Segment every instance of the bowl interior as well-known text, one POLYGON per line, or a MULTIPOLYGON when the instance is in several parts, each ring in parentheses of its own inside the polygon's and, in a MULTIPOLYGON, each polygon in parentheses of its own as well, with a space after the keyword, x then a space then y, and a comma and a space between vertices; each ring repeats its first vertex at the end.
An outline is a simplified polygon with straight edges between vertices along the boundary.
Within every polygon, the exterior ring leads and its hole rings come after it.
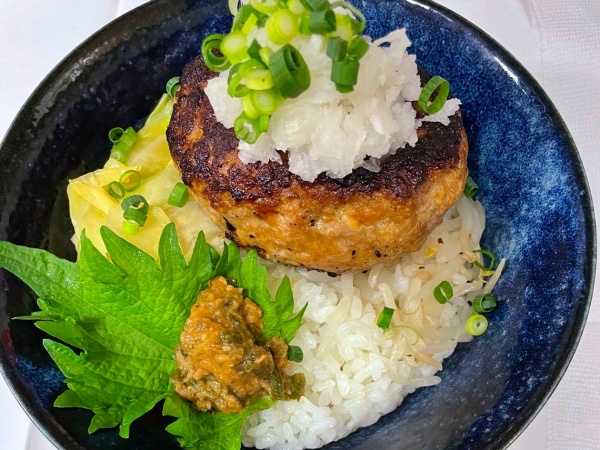
MULTIPOLYGON (((355 0, 367 18, 367 34, 375 38, 405 26, 421 66, 451 81, 452 94, 460 98, 470 144, 469 170, 480 187, 480 199, 486 209, 488 222, 482 245, 509 261, 496 291, 501 306, 491 314, 488 333, 459 349, 445 362, 440 386, 421 389, 406 398, 403 405, 371 426, 325 448, 429 449, 446 448, 503 448, 517 436, 554 389, 571 358, 585 322, 595 266, 595 232, 588 188, 576 149, 559 115, 537 84, 515 60, 487 36, 452 13, 425 0, 355 0)), ((114 126, 140 125, 163 91, 166 80, 181 73, 183 66, 197 55, 203 37, 214 32, 226 32, 232 20, 225 1, 155 0, 110 24, 79 47, 51 73, 30 98, 11 127, 0 150, 0 239, 46 249, 71 260, 76 256, 69 240, 72 234, 65 189, 68 179, 100 167, 110 154, 105 134, 114 126)), ((177 442, 163 431, 167 422, 157 409, 133 425, 130 440, 119 439, 115 430, 86 434, 91 414, 86 411, 53 408, 52 402, 65 387, 60 373, 42 347, 43 333, 27 322, 9 321, 9 317, 26 314, 35 309, 35 296, 13 277, 3 271, 0 275, 0 324, 2 335, 0 358, 4 374, 30 415, 59 446, 66 449, 178 449, 177 442)))

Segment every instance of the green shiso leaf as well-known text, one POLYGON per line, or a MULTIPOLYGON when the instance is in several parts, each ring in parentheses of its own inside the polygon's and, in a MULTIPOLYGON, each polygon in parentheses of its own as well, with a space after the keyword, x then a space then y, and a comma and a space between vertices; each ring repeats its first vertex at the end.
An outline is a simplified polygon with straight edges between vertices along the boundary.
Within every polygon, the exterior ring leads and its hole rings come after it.
POLYGON ((241 258, 239 250, 234 244, 225 245, 222 257, 206 242, 203 233, 199 235, 189 261, 185 260, 178 242, 175 225, 171 223, 164 228, 159 244, 159 262, 104 227, 100 231, 111 261, 103 256, 83 233, 81 239, 81 251, 78 264, 65 261, 43 250, 24 247, 0 241, 0 266, 20 278, 37 293, 40 310, 22 318, 37 320, 36 326, 69 346, 50 340, 44 340, 44 346, 66 378, 67 390, 56 399, 55 407, 78 407, 92 410, 94 415, 89 428, 90 433, 102 428, 120 427, 119 434, 128 438, 131 423, 165 399, 164 414, 179 418, 166 429, 177 436, 183 447, 193 449, 239 449, 241 424, 250 413, 272 405, 272 399, 260 399, 240 414, 201 413, 175 394, 170 377, 176 367, 173 354, 189 313, 199 293, 215 275, 222 275, 237 282, 246 295, 264 309, 264 339, 278 335, 288 343, 299 328, 304 309, 294 316, 292 292, 288 278, 281 283, 274 302, 266 286, 267 270, 258 264, 256 252, 250 251, 245 259, 241 258), (71 346, 81 350, 75 353, 71 346))
POLYGON ((227 450, 234 449, 238 450, 241 446, 241 429, 243 421, 249 417, 254 412, 266 409, 273 405, 273 400, 268 397, 262 397, 254 401, 240 413, 229 414, 215 413, 211 414, 207 413, 200 414, 186 401, 177 395, 171 395, 164 400, 163 415, 179 418, 167 427, 167 431, 172 434, 178 436, 178 441, 183 448, 194 450, 227 450))

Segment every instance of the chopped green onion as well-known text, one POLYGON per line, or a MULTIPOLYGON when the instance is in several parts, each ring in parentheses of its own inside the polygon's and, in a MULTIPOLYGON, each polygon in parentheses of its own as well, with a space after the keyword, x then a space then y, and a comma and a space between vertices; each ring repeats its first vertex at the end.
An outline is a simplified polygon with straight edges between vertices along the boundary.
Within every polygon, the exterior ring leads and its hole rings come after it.
POLYGON ((328 0, 301 0, 302 5, 309 11, 323 11, 331 8, 328 0))
POLYGON ((338 84, 336 84, 336 90, 341 93, 343 94, 351 92, 354 90, 354 86, 350 86, 338 84))
POLYGON ((477 313, 488 313, 492 311, 497 307, 497 303, 496 298, 493 294, 489 293, 487 294, 483 294, 477 295, 474 299, 472 304, 473 310, 477 313))
POLYGON ((237 137, 242 140, 246 142, 251 144, 255 143, 261 133, 259 129, 259 123, 257 123, 257 120, 253 120, 244 113, 241 113, 234 123, 234 130, 237 137))
POLYGON ((262 133, 268 131, 268 129, 270 121, 270 115, 261 115, 259 119, 259 131, 262 133))
POLYGON ((277 0, 250 0, 250 4, 258 11, 265 14, 272 14, 278 11, 278 4, 277 0))
POLYGON ((303 5, 301 0, 288 0, 287 4, 287 8, 293 13, 298 16, 302 16, 306 11, 305 7, 303 5))
POLYGON ((300 363, 303 361, 303 352, 301 348, 299 346, 289 345, 288 348, 287 357, 289 361, 300 363))
POLYGON ((224 37, 222 34, 212 34, 205 38, 202 44, 201 51, 206 65, 210 70, 217 71, 223 71, 229 68, 232 65, 222 53, 221 48, 224 37), (216 55, 215 51, 219 51, 220 53, 216 55))
POLYGON ((465 196, 471 199, 478 193, 479 188, 478 186, 470 176, 468 176, 465 184, 464 193, 465 196))
POLYGON ((299 32, 299 20, 297 16, 287 9, 282 9, 274 13, 266 22, 266 28, 267 36, 271 42, 277 45, 282 45, 287 43, 293 39, 299 32))
POLYGON ((474 265, 480 269, 486 271, 492 271, 495 263, 496 257, 492 252, 482 249, 477 249, 479 250, 474 250, 473 253, 481 253, 482 255, 482 260, 484 255, 488 257, 490 261, 489 261, 488 265, 484 266, 478 261, 474 261, 474 265))
POLYGON ((116 128, 111 129, 108 134, 109 139, 113 144, 119 142, 122 138, 125 132, 124 128, 118 127, 114 127, 116 128))
POLYGON ((127 192, 131 192, 137 189, 141 186, 142 182, 142 176, 138 171, 134 170, 128 170, 123 173, 119 179, 119 182, 125 190, 127 192), (133 181, 129 180, 133 175, 133 181))
POLYGON ((252 104, 256 111, 258 111, 259 115, 271 115, 278 107, 280 103, 279 97, 276 90, 272 90, 251 91, 249 95, 250 100, 252 104))
POLYGON ((308 14, 301 17, 299 28, 299 33, 303 35, 309 36, 312 34, 310 30, 310 22, 308 14))
POLYGON ((454 295, 452 285, 447 281, 443 281, 433 289, 433 294, 435 299, 438 303, 443 304, 447 303, 454 295))
POLYGON ((303 92, 309 87, 311 82, 309 69, 301 54, 291 44, 287 44, 272 54, 270 58, 270 68, 274 78, 275 84, 279 90, 283 98, 295 98, 303 92))
POLYGON ((112 181, 112 182, 108 184, 107 189, 110 196, 118 200, 123 198, 125 196, 126 192, 126 191, 122 184, 116 181, 112 181))
POLYGON ((352 13, 356 19, 355 23, 352 24, 354 33, 359 35, 363 31, 366 25, 366 21, 365 17, 360 10, 346 1, 338 1, 331 4, 331 9, 333 10, 338 7, 344 8, 352 13))
POLYGON ((355 36, 348 47, 348 58, 357 61, 359 60, 366 54, 370 47, 369 43, 366 42, 363 37, 359 36, 355 36))
POLYGON ((345 40, 350 43, 355 34, 352 28, 351 21, 353 20, 349 15, 336 14, 336 30, 334 35, 345 40))
POLYGON ((342 61, 333 61, 332 63, 331 80, 337 85, 349 86, 353 86, 357 83, 359 68, 359 62, 346 59, 342 61))
MULTIPOLYGON (((137 133, 132 127, 128 127, 120 137, 117 141, 113 142, 113 146, 111 152, 111 157, 125 164, 130 150, 137 138, 137 133)), ((115 138, 115 134, 113 134, 112 138, 115 138)))
POLYGON ((172 98, 174 98, 177 91, 179 87, 180 77, 172 77, 166 84, 166 91, 168 95, 172 98))
MULTIPOLYGON (((260 117, 261 113, 254 105, 250 94, 246 94, 242 99, 242 104, 244 113, 248 118, 252 119, 256 119, 260 117)), ((254 90, 250 93, 255 92, 254 90)))
POLYGON ((143 211, 132 206, 130 206, 124 211, 123 218, 127 221, 134 221, 142 227, 144 226, 148 216, 143 211))
POLYGON ((228 94, 232 97, 242 97, 248 94, 250 89, 245 85, 241 84, 244 79, 249 72, 254 69, 264 69, 264 66, 259 60, 251 59, 233 67, 230 72, 228 82, 228 94))
POLYGON ((125 220, 123 223, 123 231, 125 234, 133 236, 133 235, 137 234, 140 228, 140 224, 132 220, 125 220))
POLYGON ((252 23, 255 19, 251 19, 251 16, 255 16, 258 20, 257 25, 264 16, 264 14, 258 11, 250 5, 243 5, 239 10, 236 16, 235 16, 233 25, 231 31, 242 31, 245 27, 246 23, 250 20, 252 23))
POLYGON ((394 313, 394 309, 386 307, 384 307, 384 308, 379 315, 377 321, 377 326, 385 330, 389 328, 391 324, 392 318, 394 313))
POLYGON ((248 58, 248 52, 247 54, 248 47, 246 43, 246 35, 240 31, 234 31, 224 37, 220 45, 220 49, 224 56, 228 59, 231 64, 237 64, 241 63, 248 58))
POLYGON ((129 197, 128 197, 122 201, 121 206, 122 210, 125 211, 130 207, 140 211, 147 215, 149 208, 149 204, 143 196, 139 195, 134 195, 129 197))
POLYGON ((257 24, 259 19, 255 14, 251 14, 246 21, 243 26, 241 30, 241 32, 247 35, 254 29, 257 24))
POLYGON ((264 47, 259 50, 260 59, 265 65, 265 66, 269 67, 270 56, 273 54, 273 50, 268 47, 264 47))
POLYGON ((418 103, 425 113, 429 115, 435 114, 441 110, 445 104, 449 95, 450 87, 449 82, 441 77, 437 76, 433 76, 426 84, 423 88, 419 97, 418 103), (436 90, 439 90, 434 100, 429 103, 431 97, 436 90))
POLYGON ((329 56, 332 60, 337 61, 343 60, 345 58, 348 48, 348 42, 341 38, 337 37, 333 37, 328 40, 327 52, 327 56, 329 56))
POLYGON ((234 17, 237 15, 238 11, 239 0, 229 0, 228 3, 229 9, 231 13, 234 17))
POLYGON ((248 55, 251 59, 260 61, 261 60, 260 51, 262 47, 261 46, 256 39, 254 39, 248 49, 248 55))
POLYGON ((466 323, 466 332, 470 335, 475 336, 479 336, 483 334, 487 330, 488 326, 488 322, 486 318, 482 315, 478 314, 474 314, 469 317, 466 323))
POLYGON ((186 203, 189 198, 189 191, 186 185, 181 182, 176 183, 169 196, 168 200, 168 204, 174 206, 179 207, 183 207, 186 203))
POLYGON ((317 34, 324 34, 329 33, 335 31, 336 27, 336 22, 335 13, 331 10, 321 11, 311 12, 309 16, 309 28, 312 33, 317 34))
POLYGON ((254 90, 261 91, 271 89, 275 83, 273 77, 271 73, 268 69, 252 69, 247 73, 245 77, 246 85, 249 89, 254 90))

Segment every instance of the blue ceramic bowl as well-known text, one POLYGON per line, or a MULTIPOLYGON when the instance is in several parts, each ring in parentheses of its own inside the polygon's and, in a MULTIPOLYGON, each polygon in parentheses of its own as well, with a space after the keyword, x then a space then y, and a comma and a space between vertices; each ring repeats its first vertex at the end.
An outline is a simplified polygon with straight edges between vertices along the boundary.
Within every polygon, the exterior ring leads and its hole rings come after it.
MULTIPOLYGON (((525 428, 553 391, 569 363, 583 329, 590 300, 595 266, 595 231, 590 196, 581 162, 568 131, 546 94, 518 62, 489 37, 458 16, 426 0, 356 0, 368 19, 367 34, 377 38, 396 28, 405 27, 413 41, 413 49, 422 67, 451 81, 453 94, 463 100, 463 114, 470 142, 469 167, 472 176, 478 183, 489 221, 483 244, 508 260, 507 268, 496 290, 501 306, 489 316, 491 325, 486 335, 460 347, 445 364, 440 386, 418 390, 395 411, 373 425, 325 448, 332 449, 466 449, 505 448, 525 428)), ((169 78, 181 73, 183 66, 197 54, 203 37, 211 33, 227 31, 231 18, 225 1, 156 0, 122 17, 91 37, 72 53, 40 85, 19 114, 0 149, 0 239, 35 247, 42 247, 69 259, 75 256, 69 241, 72 231, 67 213, 66 180, 101 166, 110 153, 105 134, 114 125, 136 125, 150 112, 169 78)), ((91 416, 87 411, 53 408, 53 400, 65 387, 61 375, 41 346, 44 335, 29 323, 9 321, 9 317, 27 314, 35 309, 34 296, 9 274, 0 273, 0 359, 4 375, 30 416, 60 449, 177 449, 177 443, 164 431, 165 421, 157 410, 134 424, 130 440, 120 440, 113 429, 88 435, 86 430, 91 416)))

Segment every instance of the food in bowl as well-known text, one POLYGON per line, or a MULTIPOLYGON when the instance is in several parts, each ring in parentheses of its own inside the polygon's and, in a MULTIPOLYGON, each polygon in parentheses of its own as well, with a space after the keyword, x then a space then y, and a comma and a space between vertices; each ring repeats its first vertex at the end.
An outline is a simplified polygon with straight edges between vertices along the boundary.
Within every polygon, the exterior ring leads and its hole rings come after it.
POLYGON ((67 378, 70 389, 57 400, 57 406, 91 407, 96 414, 90 430, 121 425, 121 434, 126 437, 130 423, 158 402, 165 399, 165 413, 178 418, 167 430, 179 436, 184 447, 211 446, 225 435, 205 435, 229 420, 231 427, 225 427, 229 447, 239 446, 240 435, 232 432, 243 425, 244 441, 247 445, 302 447, 324 445, 372 422, 395 407, 415 388, 440 382, 434 373, 441 368, 441 361, 457 344, 482 331, 484 322, 472 313, 475 300, 481 309, 502 270, 484 266, 478 243, 485 223, 481 204, 464 196, 446 213, 445 221, 428 237, 422 249, 402 257, 399 263, 378 264, 364 273, 355 271, 336 275, 264 261, 267 268, 261 269, 252 250, 243 260, 235 245, 229 244, 219 257, 214 249, 222 246, 224 235, 178 188, 179 175, 169 156, 164 133, 173 102, 165 96, 129 149, 126 164, 112 158, 103 169, 72 181, 69 190, 80 255, 79 264, 63 263, 42 252, 1 245, 2 265, 22 276, 42 296, 41 313, 34 314, 40 327, 55 337, 84 350, 80 355, 60 344, 48 342, 46 346, 67 378), (301 400, 274 404, 266 395, 249 403, 239 416, 198 412, 174 394, 170 379, 175 371, 173 355, 192 304, 214 275, 221 275, 241 287, 262 308, 265 329, 290 341, 288 374, 304 374, 307 382, 301 400), (52 277, 31 278, 31 268, 50 270, 52 277), (97 376, 104 380, 101 397, 96 386, 84 383, 97 376), (68 281, 66 294, 56 287, 55 280, 68 281), (119 391, 114 387, 126 377, 130 388, 119 391), (135 196, 143 198, 124 207, 125 201, 135 196), (125 363, 137 369, 119 371, 125 363), (136 211, 146 218, 136 223, 136 211), (276 290, 274 303, 267 289, 276 290), (177 224, 178 236, 169 222, 177 224), (196 239, 200 228, 205 235, 196 239))

